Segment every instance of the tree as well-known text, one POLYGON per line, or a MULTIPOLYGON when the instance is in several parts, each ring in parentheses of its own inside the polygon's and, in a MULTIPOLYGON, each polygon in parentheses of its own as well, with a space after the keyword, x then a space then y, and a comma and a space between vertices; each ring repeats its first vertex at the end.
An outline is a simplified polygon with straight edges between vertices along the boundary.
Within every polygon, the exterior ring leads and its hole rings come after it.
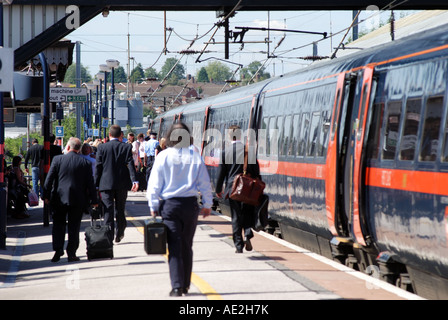
POLYGON ((179 82, 178 81, 185 78, 185 70, 184 66, 179 63, 176 65, 177 61, 179 60, 175 58, 168 58, 163 66, 160 73, 160 79, 164 79, 168 74, 173 67, 176 66, 169 76, 168 75, 167 82, 169 84, 175 85, 179 82))
POLYGON ((264 80, 270 78, 270 74, 267 72, 265 72, 265 68, 264 67, 260 68, 262 66, 261 62, 257 61, 252 61, 248 66, 248 67, 241 69, 240 74, 241 80, 248 82, 253 76, 257 73, 257 80, 258 81, 264 80), (256 72, 260 69, 260 72, 256 72))
POLYGON ((144 72, 141 63, 137 63, 139 64, 131 71, 130 80, 131 82, 135 82, 144 78, 144 72))
POLYGON ((158 79, 159 76, 157 71, 155 70, 157 69, 155 69, 151 67, 152 68, 148 68, 144 70, 144 74, 145 78, 156 79, 158 79))
MULTIPOLYGON (((66 72, 65 79, 64 77, 64 82, 70 83, 72 84, 76 84, 76 64, 71 64, 73 65, 70 65, 66 72)), ((92 78, 87 69, 88 68, 83 67, 81 63, 81 84, 89 82, 92 78)))
POLYGON ((215 83, 218 82, 222 82, 228 80, 229 80, 232 75, 232 73, 229 67, 218 61, 212 61, 214 62, 209 62, 205 69, 210 80, 215 83))
MULTIPOLYGON (((123 83, 127 82, 127 76, 125 71, 123 67, 121 66, 118 67, 114 69, 114 82, 117 83, 123 82, 123 83)), ((108 71, 108 75, 107 79, 108 83, 111 83, 112 81, 112 73, 108 71)))
POLYGON ((206 69, 203 67, 198 71, 197 76, 197 81, 200 82, 209 82, 209 78, 206 69))
POLYGON ((151 119, 155 119, 157 116, 157 114, 155 110, 151 107, 145 107, 143 110, 143 116, 145 117, 150 116, 151 119))

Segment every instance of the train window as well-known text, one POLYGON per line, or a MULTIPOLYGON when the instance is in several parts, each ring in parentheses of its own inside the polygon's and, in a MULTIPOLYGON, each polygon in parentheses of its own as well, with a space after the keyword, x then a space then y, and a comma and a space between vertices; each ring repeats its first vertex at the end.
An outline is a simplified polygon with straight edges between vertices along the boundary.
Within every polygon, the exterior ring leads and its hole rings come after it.
POLYGON ((194 120, 193 123, 192 128, 190 128, 192 141, 194 145, 199 149, 197 150, 201 150, 202 140, 202 125, 201 121, 194 120))
POLYGON ((291 120, 291 116, 287 116, 289 117, 279 117, 277 119, 277 126, 279 129, 279 143, 278 141, 279 149, 279 154, 282 155, 287 155, 287 149, 289 141, 289 133, 291 125, 290 124, 291 120), (288 122, 288 118, 289 118, 289 123, 286 122, 288 122))
POLYGON ((368 150, 368 159, 377 159, 380 149, 381 151, 380 144, 380 128, 383 120, 384 108, 384 103, 380 102, 373 105, 373 113, 372 111, 373 116, 371 124, 371 127, 367 146, 368 150))
POLYGON ((275 117, 271 117, 269 122, 268 139, 268 147, 267 147, 269 150, 267 154, 270 155, 277 155, 279 154, 278 149, 279 151, 278 141, 279 135, 279 131, 277 125, 277 118, 275 117))
POLYGON ((387 122, 385 132, 384 134, 382 158, 388 160, 394 159, 395 157, 396 150, 399 134, 399 126, 401 117, 401 113, 402 101, 394 101, 388 103, 387 118, 387 122))
POLYGON ((310 127, 308 145, 307 152, 307 156, 314 156, 317 146, 318 139, 319 133, 319 128, 320 112, 314 112, 312 115, 311 123, 310 127))
MULTIPOLYGON (((335 105, 336 109, 335 114, 332 125, 331 139, 333 140, 338 123, 338 118, 337 114, 339 110, 339 103, 340 95, 342 94, 342 90, 338 88, 335 102, 336 100, 335 105)), ((344 101, 340 102, 343 103, 343 102, 344 101)))
POLYGON ((266 155, 267 153, 267 133, 269 121, 269 119, 268 117, 264 117, 261 124, 261 127, 258 134, 258 154, 261 155, 266 155))
MULTIPOLYGON (((363 84, 362 94, 361 109, 358 119, 360 119, 359 123, 358 132, 358 133, 362 133, 364 122, 364 115, 366 108, 366 101, 368 97, 368 92, 370 88, 370 86, 366 83, 363 84)), ((357 140, 360 141, 362 134, 358 134, 357 136, 357 140)))
POLYGON ((445 126, 444 135, 444 142, 442 152, 442 159, 440 159, 444 162, 448 162, 448 119, 447 117, 447 122, 445 126))
POLYGON ((301 115, 297 114, 295 115, 294 116, 293 123, 293 127, 292 129, 293 131, 291 139, 290 147, 289 148, 288 155, 295 156, 297 155, 298 147, 298 141, 300 129, 300 116, 301 115))
POLYGON ((310 118, 309 113, 304 113, 302 116, 302 122, 300 136, 299 135, 298 154, 299 156, 303 156, 305 155, 306 147, 306 143, 308 139, 308 137, 309 129, 308 131, 310 121, 309 118, 310 118))
POLYGON ((415 151, 417 142, 417 137, 419 125, 421 118, 421 99, 409 99, 407 102, 404 123, 403 132, 401 140, 399 158, 401 160, 405 160, 410 161, 414 160, 415 151))
POLYGON ((283 155, 291 156, 292 154, 292 148, 289 146, 292 145, 291 139, 292 135, 292 117, 293 116, 289 115, 285 118, 284 124, 283 143, 282 150, 283 148, 283 155))
POLYGON ((437 156, 437 152, 439 144, 439 134, 441 122, 443 111, 443 97, 430 97, 427 101, 423 129, 419 158, 420 161, 435 161, 437 156))
POLYGON ((328 139, 330 127, 330 111, 323 111, 322 114, 322 122, 320 126, 320 132, 319 139, 317 147, 317 151, 316 155, 319 157, 325 156, 328 143, 328 139))
POLYGON ((278 150, 278 154, 280 154, 284 155, 283 151, 284 137, 284 132, 283 121, 284 117, 280 116, 278 117, 277 118, 277 126, 278 132, 277 136, 278 150))

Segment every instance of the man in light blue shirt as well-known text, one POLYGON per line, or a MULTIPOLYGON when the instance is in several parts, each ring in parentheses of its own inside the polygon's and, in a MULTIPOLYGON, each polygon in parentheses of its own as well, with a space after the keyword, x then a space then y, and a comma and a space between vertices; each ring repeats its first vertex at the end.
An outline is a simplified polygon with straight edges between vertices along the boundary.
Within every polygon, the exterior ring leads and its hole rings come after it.
POLYGON ((174 197, 197 197, 200 191, 204 208, 211 208, 213 203, 212 199, 210 179, 205 165, 199 153, 187 148, 177 148, 173 147, 167 149, 156 157, 148 184, 147 196, 151 210, 155 212, 159 212, 159 198, 165 200, 174 197))
POLYGON ((159 145, 159 143, 157 139, 157 134, 151 131, 150 136, 150 140, 146 141, 144 145, 144 164, 146 167, 146 179, 148 182, 150 175, 154 162, 156 153, 155 153, 157 148, 159 145))
POLYGON ((205 217, 210 215, 213 202, 210 179, 205 165, 200 154, 189 148, 190 142, 189 130, 186 124, 174 124, 167 136, 171 138, 167 140, 167 148, 156 157, 148 183, 147 196, 152 215, 161 214, 168 231, 169 266, 172 289, 169 296, 180 296, 187 293, 190 285, 193 256, 192 247, 194 234, 196 229, 199 212, 205 217), (198 199, 199 193, 202 198, 203 208, 199 210, 198 199), (172 136, 179 139, 173 140, 172 136))
POLYGON ((87 143, 84 143, 81 148, 81 151, 80 156, 84 158, 90 162, 91 163, 93 176, 95 176, 96 160, 95 158, 91 157, 92 150, 91 146, 87 143))

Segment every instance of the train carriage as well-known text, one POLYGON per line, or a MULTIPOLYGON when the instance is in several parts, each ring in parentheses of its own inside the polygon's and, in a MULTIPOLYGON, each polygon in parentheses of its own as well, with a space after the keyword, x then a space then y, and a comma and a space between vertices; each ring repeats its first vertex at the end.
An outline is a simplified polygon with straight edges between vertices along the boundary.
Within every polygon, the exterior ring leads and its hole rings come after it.
MULTIPOLYGON (((374 275, 428 298, 448 298, 448 175, 448 133, 447 102, 448 24, 441 27, 341 58, 315 64, 297 72, 242 88, 169 111, 155 120, 153 126, 163 133, 169 123, 184 121, 194 131, 194 143, 202 153, 214 185, 226 128, 232 124, 239 124, 245 131, 253 129, 257 147, 257 157, 270 199, 269 211, 271 218, 278 222, 282 237, 289 241, 374 275)), ((226 207, 225 200, 219 206, 226 207)))

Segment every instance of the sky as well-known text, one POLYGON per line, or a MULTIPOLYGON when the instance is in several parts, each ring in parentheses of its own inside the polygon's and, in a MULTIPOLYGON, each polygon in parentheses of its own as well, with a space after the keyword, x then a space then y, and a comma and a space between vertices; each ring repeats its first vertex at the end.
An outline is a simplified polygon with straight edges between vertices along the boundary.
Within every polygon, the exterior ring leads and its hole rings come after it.
MULTIPOLYGON (((144 69, 152 66, 159 72, 167 58, 181 58, 180 62, 185 68, 186 74, 196 75, 198 70, 212 61, 219 61, 228 66, 232 72, 238 68, 237 63, 246 67, 254 60, 265 64, 266 71, 274 77, 303 68, 311 62, 301 58, 313 55, 312 43, 317 42, 318 54, 322 56, 330 56, 343 38, 352 22, 352 11, 257 11, 253 12, 237 11, 236 15, 230 19, 230 30, 238 32, 237 27, 265 27, 294 30, 318 32, 333 35, 324 39, 322 35, 311 35, 302 33, 249 30, 244 37, 244 41, 261 43, 230 44, 230 58, 224 61, 224 44, 204 44, 208 42, 224 42, 224 28, 220 27, 212 39, 212 36, 216 29, 215 24, 220 20, 214 11, 190 12, 166 11, 166 26, 173 31, 167 31, 167 55, 163 54, 164 44, 164 13, 160 11, 111 11, 108 17, 98 16, 74 31, 65 38, 81 42, 81 64, 88 69, 89 73, 93 76, 98 73, 100 64, 104 64, 107 59, 116 59, 127 71, 128 57, 128 33, 130 46, 130 69, 140 63, 144 69), (186 49, 198 51, 211 51, 200 56, 201 63, 196 62, 199 54, 183 55, 179 52, 186 49), (268 59, 268 51, 277 58, 268 59), (268 47, 266 39, 271 41, 268 47), (191 45, 194 38, 198 39, 191 45)), ((365 10, 359 14, 359 32, 369 30, 382 21, 387 22, 390 12, 379 13, 375 10, 365 10)), ((398 18, 404 13, 396 12, 394 17, 398 18)), ((352 36, 350 31, 345 40, 352 36)))

